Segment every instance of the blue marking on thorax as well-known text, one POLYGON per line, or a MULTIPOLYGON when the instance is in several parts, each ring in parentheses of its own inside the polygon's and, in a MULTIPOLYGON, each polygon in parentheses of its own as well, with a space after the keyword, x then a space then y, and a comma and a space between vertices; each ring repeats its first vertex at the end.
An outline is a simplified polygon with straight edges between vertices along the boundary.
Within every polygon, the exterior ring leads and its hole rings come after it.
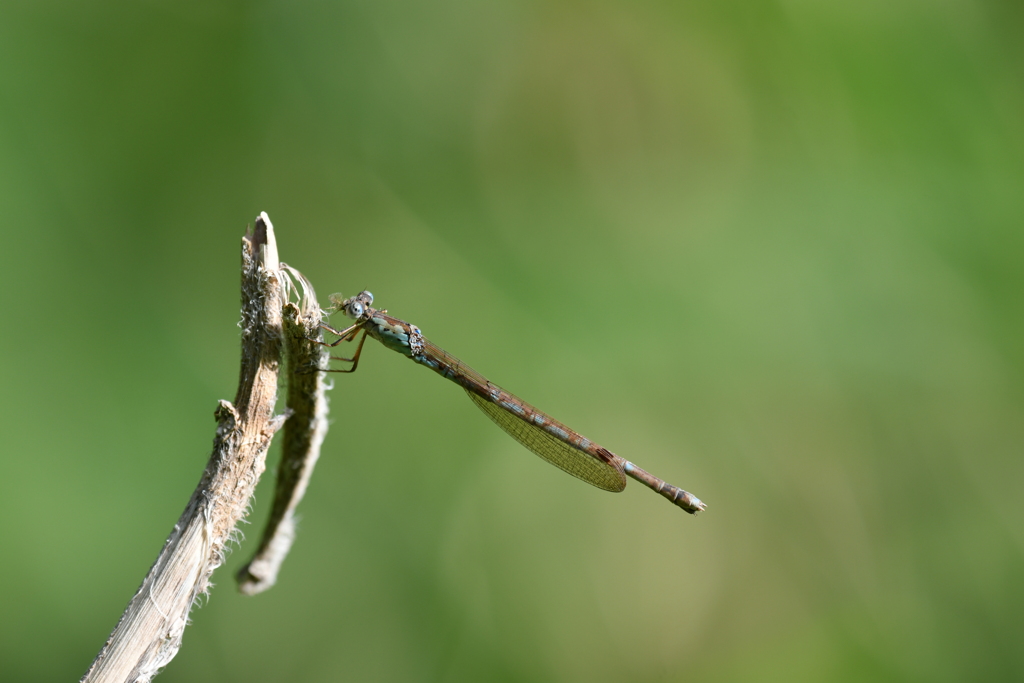
POLYGON ((373 326, 368 328, 368 332, 375 338, 388 348, 407 356, 411 356, 411 351, 409 343, 409 336, 404 328, 398 326, 394 326, 389 324, 381 318, 371 318, 373 326))

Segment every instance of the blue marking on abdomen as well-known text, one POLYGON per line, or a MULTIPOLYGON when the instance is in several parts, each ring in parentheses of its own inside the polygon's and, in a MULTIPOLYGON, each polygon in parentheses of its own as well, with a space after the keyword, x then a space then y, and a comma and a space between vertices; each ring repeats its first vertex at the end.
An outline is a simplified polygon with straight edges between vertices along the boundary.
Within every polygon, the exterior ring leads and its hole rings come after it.
POLYGON ((415 361, 427 367, 433 369, 437 369, 437 363, 429 359, 425 356, 421 354, 409 356, 415 361))
POLYGON ((523 407, 517 403, 505 400, 507 401, 501 401, 500 405, 510 411, 522 416, 526 413, 523 407))
POLYGON ((549 433, 561 439, 566 440, 568 439, 568 434, 562 429, 554 425, 549 425, 544 428, 549 432, 549 433))

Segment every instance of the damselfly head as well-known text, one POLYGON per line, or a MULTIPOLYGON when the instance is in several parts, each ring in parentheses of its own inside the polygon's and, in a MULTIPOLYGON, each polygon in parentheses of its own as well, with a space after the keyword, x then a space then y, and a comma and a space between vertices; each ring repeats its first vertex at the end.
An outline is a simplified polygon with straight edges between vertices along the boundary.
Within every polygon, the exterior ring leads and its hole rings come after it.
POLYGON ((329 297, 331 304, 331 312, 342 312, 348 317, 354 319, 358 319, 363 316, 373 301, 373 294, 367 291, 364 291, 353 297, 346 298, 340 293, 331 294, 329 297))
POLYGON ((373 294, 367 291, 363 291, 358 295, 345 300, 341 303, 340 307, 344 312, 346 316, 354 320, 358 320, 366 313, 373 301, 373 294))

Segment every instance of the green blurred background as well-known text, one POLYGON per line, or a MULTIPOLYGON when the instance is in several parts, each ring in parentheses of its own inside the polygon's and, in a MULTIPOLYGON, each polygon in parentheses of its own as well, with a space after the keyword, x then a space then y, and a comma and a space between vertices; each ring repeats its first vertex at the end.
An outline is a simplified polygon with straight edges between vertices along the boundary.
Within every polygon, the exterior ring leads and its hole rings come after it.
POLYGON ((217 400, 234 397, 238 368, 239 238, 261 209, 275 222, 282 258, 309 276, 321 295, 372 289, 380 306, 419 325, 433 341, 567 424, 708 502, 709 511, 693 519, 636 484, 612 496, 560 474, 498 431, 455 387, 375 344, 354 376, 333 375, 332 428, 304 504, 299 538, 274 590, 252 599, 235 592, 232 572, 249 557, 270 504, 272 476, 261 482, 244 545, 233 551, 161 681, 1004 681, 1024 679, 1024 344, 1024 9, 1012 2, 346 2, 6 2, 0 8, 0 203, 3 241, 0 423, 3 433, 0 665, 3 681, 74 681, 87 669, 178 518, 209 456, 217 400))

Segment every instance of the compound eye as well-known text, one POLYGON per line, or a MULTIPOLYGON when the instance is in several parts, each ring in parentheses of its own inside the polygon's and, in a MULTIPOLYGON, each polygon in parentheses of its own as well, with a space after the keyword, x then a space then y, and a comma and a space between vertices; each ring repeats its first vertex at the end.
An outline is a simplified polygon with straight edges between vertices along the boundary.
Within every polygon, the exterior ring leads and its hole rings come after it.
POLYGON ((357 301, 351 301, 346 308, 346 315, 353 319, 357 319, 361 317, 365 311, 365 306, 361 301, 355 300, 357 301))
POLYGON ((366 305, 372 305, 374 298, 372 293, 368 291, 364 290, 359 296, 359 298, 365 300, 366 305))

